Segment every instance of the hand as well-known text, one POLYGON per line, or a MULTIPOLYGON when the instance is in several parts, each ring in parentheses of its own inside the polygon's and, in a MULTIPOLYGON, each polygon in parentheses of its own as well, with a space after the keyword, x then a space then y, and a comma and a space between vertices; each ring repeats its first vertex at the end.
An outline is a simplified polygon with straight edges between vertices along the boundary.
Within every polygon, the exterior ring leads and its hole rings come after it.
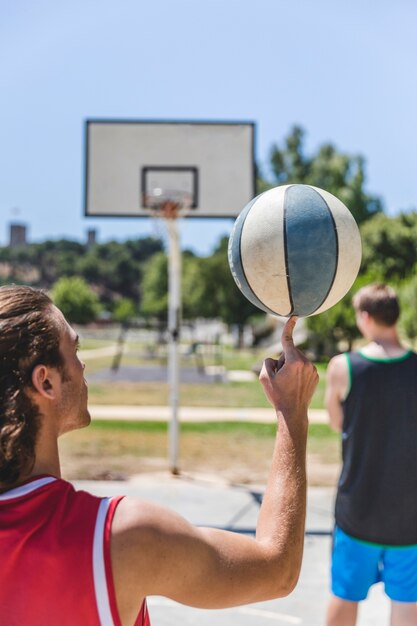
POLYGON ((295 348, 292 335, 297 319, 296 317, 292 317, 285 324, 282 335, 282 342, 283 352, 279 360, 268 358, 264 361, 259 378, 268 399, 274 408, 285 416, 293 414, 306 413, 319 379, 317 371, 313 364, 307 359, 301 351, 295 348))

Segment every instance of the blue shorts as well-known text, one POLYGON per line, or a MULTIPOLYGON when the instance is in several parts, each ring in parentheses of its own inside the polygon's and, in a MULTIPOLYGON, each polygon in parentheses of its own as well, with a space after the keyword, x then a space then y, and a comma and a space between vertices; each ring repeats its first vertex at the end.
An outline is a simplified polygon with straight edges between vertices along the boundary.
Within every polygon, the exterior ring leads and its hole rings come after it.
POLYGON ((365 599, 371 586, 381 581, 384 583, 386 595, 392 600, 399 602, 417 602, 417 545, 400 547, 390 547, 364 542, 351 537, 336 527, 333 539, 332 564, 331 571, 332 584, 331 588, 334 595, 345 600, 357 602, 365 599))

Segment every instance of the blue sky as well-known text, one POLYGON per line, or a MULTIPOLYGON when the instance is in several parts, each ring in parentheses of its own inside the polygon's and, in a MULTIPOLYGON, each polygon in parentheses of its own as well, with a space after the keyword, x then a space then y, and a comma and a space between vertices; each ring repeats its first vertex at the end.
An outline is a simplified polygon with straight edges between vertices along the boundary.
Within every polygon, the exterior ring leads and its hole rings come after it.
MULTIPOLYGON (((114 118, 254 121, 257 126, 256 156, 259 164, 266 164, 272 143, 281 142, 293 124, 300 124, 307 131, 306 146, 309 153, 328 140, 344 152, 362 154, 367 162, 367 191, 381 195, 390 214, 417 206, 417 39, 415 32, 417 5, 413 0, 352 0, 345 2, 330 0, 209 0, 153 0, 147 3, 140 0, 61 0, 0 0, 0 246, 8 241, 8 225, 11 220, 28 223, 30 241, 63 236, 83 240, 88 228, 97 228, 99 241, 155 234, 155 227, 150 220, 108 220, 83 217, 83 127, 85 118, 114 118)), ((183 220, 182 244, 201 254, 209 254, 222 234, 230 233, 231 220, 183 220)))

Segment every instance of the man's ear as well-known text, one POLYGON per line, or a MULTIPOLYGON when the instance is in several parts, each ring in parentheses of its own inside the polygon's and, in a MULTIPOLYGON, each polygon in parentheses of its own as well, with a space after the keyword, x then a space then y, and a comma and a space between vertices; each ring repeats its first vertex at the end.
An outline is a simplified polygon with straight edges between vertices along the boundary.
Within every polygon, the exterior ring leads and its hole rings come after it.
POLYGON ((358 320, 362 322, 368 322, 369 318, 369 315, 367 311, 362 311, 358 310, 356 313, 357 317, 358 320))
POLYGON ((362 311, 361 313, 363 321, 364 319, 365 323, 367 323, 372 319, 368 312, 366 311, 362 311))
POLYGON ((41 364, 34 367, 32 374, 32 383, 36 391, 41 395, 47 399, 52 400, 56 399, 57 373, 53 369, 41 364))

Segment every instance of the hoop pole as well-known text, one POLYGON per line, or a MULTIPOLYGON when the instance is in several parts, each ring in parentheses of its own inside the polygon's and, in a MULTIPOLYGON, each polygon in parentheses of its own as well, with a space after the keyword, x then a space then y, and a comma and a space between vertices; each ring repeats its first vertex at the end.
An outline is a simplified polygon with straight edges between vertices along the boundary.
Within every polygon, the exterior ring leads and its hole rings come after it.
POLYGON ((171 473, 175 475, 179 474, 178 460, 179 456, 179 389, 180 375, 179 345, 181 298, 181 252, 178 219, 165 219, 168 235, 168 279, 169 294, 168 317, 169 343, 168 375, 170 396, 171 418, 169 425, 169 464, 171 473))

